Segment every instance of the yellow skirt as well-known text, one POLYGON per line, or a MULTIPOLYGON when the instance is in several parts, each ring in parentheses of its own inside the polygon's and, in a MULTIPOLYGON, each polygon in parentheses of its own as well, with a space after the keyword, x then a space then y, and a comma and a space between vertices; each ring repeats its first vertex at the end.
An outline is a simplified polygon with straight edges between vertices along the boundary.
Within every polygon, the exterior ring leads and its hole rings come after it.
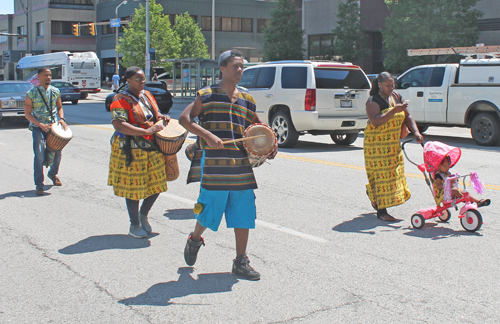
POLYGON ((370 201, 376 202, 379 209, 400 205, 410 198, 410 192, 406 182, 404 167, 404 159, 402 150, 400 146, 400 133, 401 125, 404 120, 404 112, 400 112, 395 114, 393 118, 386 124, 376 127, 368 123, 364 133, 364 146, 365 167, 369 183, 366 186, 367 191, 370 201))
POLYGON ((127 167, 125 164, 125 156, 119 146, 120 139, 116 138, 111 147, 112 148, 109 169, 108 185, 113 186, 115 195, 133 200, 137 200, 144 199, 155 194, 167 191, 167 185, 165 167, 165 161, 162 153, 154 151, 148 152, 138 149, 132 149, 133 162, 127 167))

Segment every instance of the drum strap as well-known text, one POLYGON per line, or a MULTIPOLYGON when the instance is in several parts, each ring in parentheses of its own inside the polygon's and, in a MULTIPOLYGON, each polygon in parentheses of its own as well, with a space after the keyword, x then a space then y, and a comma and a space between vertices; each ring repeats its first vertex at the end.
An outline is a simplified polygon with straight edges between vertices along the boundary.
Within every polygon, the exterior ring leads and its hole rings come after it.
MULTIPOLYGON (((51 116, 52 122, 55 123, 55 116, 54 118, 53 112, 51 108, 47 103, 44 96, 43 97, 42 93, 38 87, 37 88, 37 89, 45 104, 51 116)), ((50 92, 50 102, 52 105, 52 89, 50 92)))

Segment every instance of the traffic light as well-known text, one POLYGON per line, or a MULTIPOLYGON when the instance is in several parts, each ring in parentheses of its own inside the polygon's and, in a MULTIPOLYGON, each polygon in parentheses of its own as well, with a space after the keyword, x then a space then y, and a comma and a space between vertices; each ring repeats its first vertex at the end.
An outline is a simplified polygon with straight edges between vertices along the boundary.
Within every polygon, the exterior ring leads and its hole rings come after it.
POLYGON ((90 29, 90 34, 92 35, 96 35, 95 28, 95 23, 90 23, 88 24, 90 29))
POLYGON ((75 36, 79 36, 79 26, 80 25, 76 24, 71 25, 73 26, 73 33, 75 36))

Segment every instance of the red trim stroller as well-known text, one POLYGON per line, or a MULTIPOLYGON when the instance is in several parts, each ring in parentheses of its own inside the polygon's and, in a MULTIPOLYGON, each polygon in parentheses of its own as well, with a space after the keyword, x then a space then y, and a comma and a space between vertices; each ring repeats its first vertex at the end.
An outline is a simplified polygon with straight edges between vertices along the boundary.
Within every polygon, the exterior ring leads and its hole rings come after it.
MULTIPOLYGON (((470 195, 467 191, 465 179, 469 177, 474 188, 479 194, 483 193, 483 187, 482 183, 478 178, 476 172, 472 172, 462 176, 458 174, 448 178, 450 180, 455 180, 459 183, 459 179, 463 179, 463 197, 459 198, 451 198, 451 194, 446 193, 446 186, 443 200, 439 206, 431 207, 420 210, 411 217, 411 222, 414 228, 421 229, 425 226, 425 220, 437 217, 441 222, 446 222, 452 217, 449 208, 453 207, 458 210, 457 204, 462 203, 466 203, 461 208, 458 216, 464 229, 470 232, 474 232, 480 229, 483 223, 482 217, 475 204, 470 201, 470 195)), ((409 159, 404 148, 405 144, 413 140, 411 139, 402 143, 402 149, 408 161, 416 166, 424 174, 426 182, 430 189, 434 198, 435 194, 433 188, 434 174, 438 169, 440 163, 446 156, 450 156, 450 168, 456 164, 460 158, 461 152, 459 148, 453 147, 437 141, 430 141, 423 145, 423 151, 424 163, 419 165, 409 159)))

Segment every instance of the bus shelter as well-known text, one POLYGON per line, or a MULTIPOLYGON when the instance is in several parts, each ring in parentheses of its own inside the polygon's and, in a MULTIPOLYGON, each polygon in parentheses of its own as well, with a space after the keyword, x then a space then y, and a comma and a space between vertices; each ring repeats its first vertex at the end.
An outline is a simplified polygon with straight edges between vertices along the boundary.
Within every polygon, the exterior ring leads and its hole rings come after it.
POLYGON ((219 72, 218 65, 218 61, 209 59, 193 58, 187 58, 185 59, 166 59, 165 61, 173 63, 173 75, 177 77, 173 77, 173 95, 177 98, 195 98, 198 90, 202 88, 218 82, 218 76, 219 72))

